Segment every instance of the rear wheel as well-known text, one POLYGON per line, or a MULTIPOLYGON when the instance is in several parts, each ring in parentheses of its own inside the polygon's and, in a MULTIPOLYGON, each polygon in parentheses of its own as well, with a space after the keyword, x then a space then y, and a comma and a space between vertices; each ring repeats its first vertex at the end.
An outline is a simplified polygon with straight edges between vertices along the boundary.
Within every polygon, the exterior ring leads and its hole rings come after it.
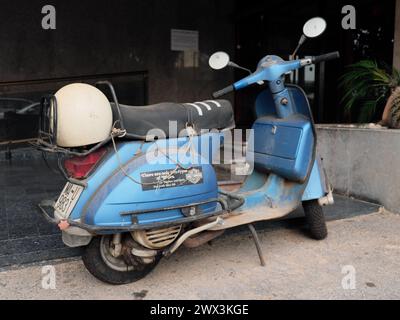
MULTIPOLYGON (((94 237, 90 244, 85 249, 82 259, 85 266, 90 273, 98 279, 104 282, 111 284, 118 285, 131 283, 140 280, 153 270, 158 263, 160 259, 157 255, 152 263, 145 263, 138 257, 134 256, 124 248, 125 252, 118 257, 114 257, 112 254, 112 236, 94 237)), ((134 241, 129 238, 129 242, 134 241)), ((128 233, 126 236, 131 237, 128 233)))
POLYGON ((308 225, 309 227, 310 235, 313 239, 318 240, 322 240, 326 238, 328 234, 325 218, 322 207, 319 205, 318 200, 313 200, 309 201, 303 201, 303 207, 308 225))

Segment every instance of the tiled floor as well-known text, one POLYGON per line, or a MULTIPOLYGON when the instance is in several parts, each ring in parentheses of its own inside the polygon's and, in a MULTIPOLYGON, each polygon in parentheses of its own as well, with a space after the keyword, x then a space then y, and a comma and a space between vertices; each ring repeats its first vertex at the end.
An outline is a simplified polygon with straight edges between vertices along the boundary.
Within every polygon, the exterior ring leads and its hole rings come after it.
MULTIPOLYGON (((78 254, 79 250, 67 248, 62 243, 59 230, 44 219, 38 211, 37 205, 41 200, 55 198, 60 192, 65 182, 61 176, 50 170, 41 158, 33 160, 17 160, 10 162, 0 161, 0 267, 16 264, 56 258, 66 257, 78 254)), ((54 167, 55 163, 49 163, 54 167)))

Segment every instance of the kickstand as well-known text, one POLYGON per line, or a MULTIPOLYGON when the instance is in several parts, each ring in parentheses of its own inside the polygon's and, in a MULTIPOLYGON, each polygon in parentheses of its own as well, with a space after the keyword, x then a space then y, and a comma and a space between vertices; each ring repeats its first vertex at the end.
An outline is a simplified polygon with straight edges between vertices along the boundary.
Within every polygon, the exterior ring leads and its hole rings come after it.
POLYGON ((265 266, 265 262, 261 248, 260 242, 258 236, 258 235, 255 228, 254 228, 253 224, 248 224, 248 226, 250 230, 255 244, 260 261, 261 266, 265 266))

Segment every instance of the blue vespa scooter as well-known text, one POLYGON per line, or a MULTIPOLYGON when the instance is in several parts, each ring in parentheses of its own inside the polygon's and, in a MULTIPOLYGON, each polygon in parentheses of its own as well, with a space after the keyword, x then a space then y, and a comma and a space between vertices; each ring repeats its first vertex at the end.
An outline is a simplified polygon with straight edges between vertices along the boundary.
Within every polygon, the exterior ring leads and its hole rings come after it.
MULTIPOLYGON (((55 96, 45 97, 42 102, 40 135, 37 146, 42 150, 59 154, 59 167, 68 182, 57 201, 43 201, 39 207, 47 220, 58 225, 61 230, 64 243, 71 247, 85 247, 82 259, 89 272, 99 279, 112 284, 123 284, 141 279, 153 269, 162 257, 171 255, 182 245, 193 247, 201 245, 222 234, 225 229, 248 224, 253 234, 262 264, 264 262, 253 223, 283 217, 302 205, 310 228, 312 238, 320 240, 328 236, 322 206, 333 203, 332 193, 316 152, 316 134, 309 104, 304 91, 296 85, 285 85, 285 75, 305 66, 336 58, 340 55, 336 52, 308 59, 285 61, 278 56, 268 55, 260 61, 254 73, 213 95, 215 99, 234 90, 239 90, 254 84, 268 83, 269 89, 260 94, 256 102, 257 118, 248 145, 247 156, 254 161, 254 169, 237 192, 226 192, 219 189, 212 159, 219 153, 224 131, 232 129, 234 125, 231 104, 225 100, 211 100, 184 104, 166 103, 142 107, 119 105, 113 86, 107 82, 97 83, 109 87, 114 101, 110 103, 115 121, 108 138, 99 143, 81 148, 65 148, 58 145, 57 129, 60 121, 57 110, 60 103, 55 96), (174 120, 183 134, 172 133, 167 124, 174 120)), ((324 19, 314 18, 307 22, 299 46, 307 39, 322 34, 326 26, 324 19)), ((226 54, 219 52, 210 57, 210 67, 220 69, 229 65, 237 67, 226 54)))

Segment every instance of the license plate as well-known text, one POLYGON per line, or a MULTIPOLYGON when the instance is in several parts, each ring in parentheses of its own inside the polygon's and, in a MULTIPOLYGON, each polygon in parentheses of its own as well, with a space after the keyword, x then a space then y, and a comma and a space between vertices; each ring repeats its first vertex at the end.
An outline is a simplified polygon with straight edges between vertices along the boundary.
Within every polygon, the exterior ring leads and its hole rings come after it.
POLYGON ((70 215, 76 204, 81 194, 84 189, 83 187, 78 185, 72 184, 68 182, 65 186, 54 207, 60 217, 63 218, 67 219, 70 215))

